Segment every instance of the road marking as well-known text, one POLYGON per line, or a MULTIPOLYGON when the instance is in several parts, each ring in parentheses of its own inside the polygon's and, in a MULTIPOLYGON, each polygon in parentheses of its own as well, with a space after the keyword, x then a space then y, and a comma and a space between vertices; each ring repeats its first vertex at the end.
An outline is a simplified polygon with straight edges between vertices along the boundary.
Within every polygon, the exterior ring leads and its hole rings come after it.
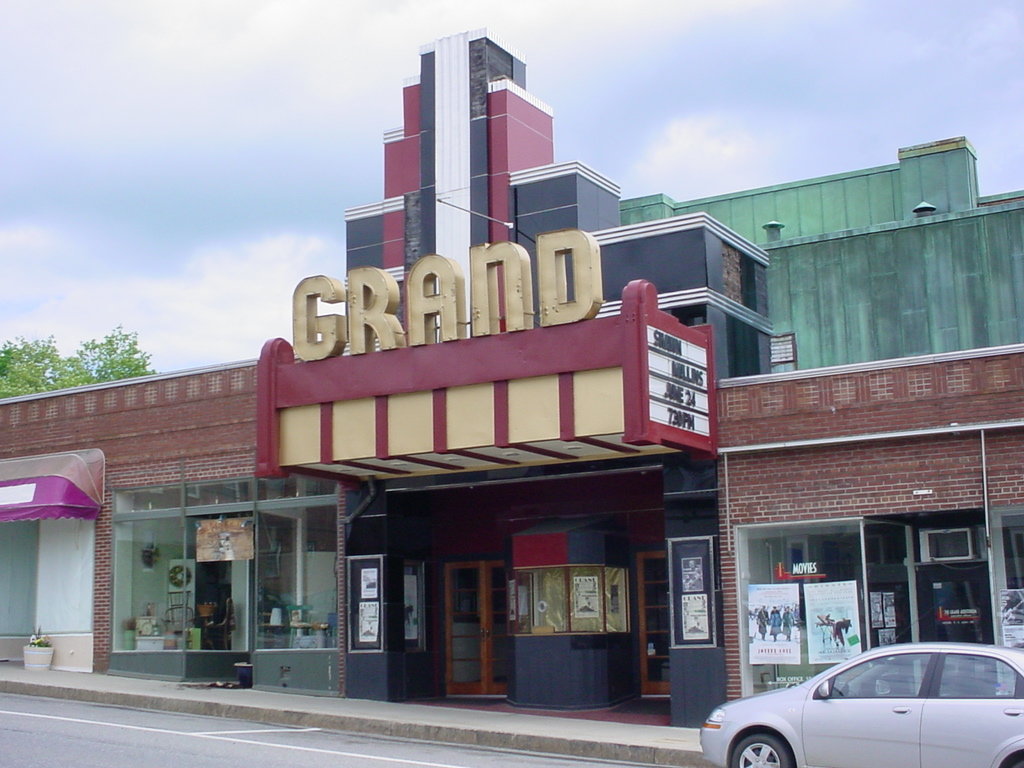
MULTIPOLYGON (((428 768, 473 768, 468 766, 377 756, 359 753, 250 740, 219 735, 212 733, 195 733, 175 730, 59 716, 13 711, 0 711, 0 716, 20 717, 41 719, 163 734, 244 744, 251 746, 262 746, 284 750, 353 758, 404 765, 424 766, 428 768)), ((290 732, 308 729, 283 729, 290 732)), ((255 733, 260 731, 240 731, 246 733, 255 733)))
POLYGON ((196 736, 210 736, 240 734, 275 733, 288 733, 311 732, 321 731, 323 729, 310 727, 311 728, 283 728, 261 729, 246 729, 215 731, 193 732, 180 732, 184 734, 196 736))

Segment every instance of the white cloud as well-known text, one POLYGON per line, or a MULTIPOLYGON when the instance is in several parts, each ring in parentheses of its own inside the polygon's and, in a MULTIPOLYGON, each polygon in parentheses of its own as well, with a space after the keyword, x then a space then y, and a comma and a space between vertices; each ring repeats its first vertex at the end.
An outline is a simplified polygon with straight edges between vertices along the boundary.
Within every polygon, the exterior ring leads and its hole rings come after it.
POLYGON ((647 191, 640 194, 664 193, 678 200, 715 195, 770 183, 772 139, 760 125, 755 132, 743 129, 739 120, 726 114, 689 116, 675 119, 638 152, 639 160, 630 168, 626 185, 631 189, 647 191))
POLYGON ((154 367, 161 372, 258 357, 263 342, 272 337, 291 337, 291 292, 302 277, 317 273, 339 274, 343 251, 337 243, 320 238, 285 233, 254 242, 204 249, 190 256, 176 275, 158 279, 136 275, 101 274, 70 280, 54 272, 41 277, 49 289, 30 310, 0 322, 0 338, 54 336, 63 354, 71 354, 83 340, 103 337, 118 325, 138 333, 140 348, 152 354, 154 367))

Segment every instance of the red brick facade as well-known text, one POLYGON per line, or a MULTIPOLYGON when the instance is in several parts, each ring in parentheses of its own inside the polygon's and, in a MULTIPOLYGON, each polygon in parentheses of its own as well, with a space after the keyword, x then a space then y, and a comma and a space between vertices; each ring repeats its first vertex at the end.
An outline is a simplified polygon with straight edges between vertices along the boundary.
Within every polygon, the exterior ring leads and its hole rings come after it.
POLYGON ((197 480, 253 476, 255 464, 255 363, 130 382, 120 382, 62 393, 17 399, 0 403, 0 459, 93 448, 102 450, 106 458, 106 493, 102 512, 96 522, 93 628, 94 638, 94 669, 103 673, 108 667, 111 637, 112 560, 111 511, 112 492, 118 489, 197 480))
POLYGON ((792 378, 728 382, 719 392, 721 462, 719 468, 722 569, 729 690, 730 697, 740 695, 740 628, 737 616, 735 526, 754 523, 781 522, 927 511, 974 509, 1024 504, 1024 348, 1007 351, 990 350, 976 357, 949 356, 896 367, 793 374, 792 378))

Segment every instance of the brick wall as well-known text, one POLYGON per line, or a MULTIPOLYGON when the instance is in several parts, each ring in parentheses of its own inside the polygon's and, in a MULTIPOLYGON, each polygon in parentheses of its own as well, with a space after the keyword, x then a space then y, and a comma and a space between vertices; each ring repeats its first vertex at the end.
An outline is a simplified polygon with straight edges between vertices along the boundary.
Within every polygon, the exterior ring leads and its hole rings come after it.
POLYGON ((983 477, 987 472, 989 506, 997 507, 1024 503, 1024 429, 1012 427, 980 430, 979 425, 1024 420, 1024 356, 1024 352, 967 359, 953 359, 908 366, 728 386, 718 391, 720 446, 726 449, 720 465, 720 514, 729 694, 739 696, 740 632, 737 611, 736 553, 731 549, 736 525, 931 511, 981 509, 985 503, 983 477), (814 440, 827 444, 802 446, 777 444, 814 440), (897 436, 893 434, 935 429, 935 433, 897 436), (758 446, 778 446, 767 450, 744 450, 758 446), (863 437, 846 443, 842 438, 863 437))
POLYGON ((255 364, 130 382, 0 402, 0 459, 92 448, 103 450, 106 458, 106 490, 103 508, 97 520, 94 585, 94 669, 105 672, 109 662, 112 584, 111 531, 112 490, 157 484, 254 475, 255 466, 255 364))

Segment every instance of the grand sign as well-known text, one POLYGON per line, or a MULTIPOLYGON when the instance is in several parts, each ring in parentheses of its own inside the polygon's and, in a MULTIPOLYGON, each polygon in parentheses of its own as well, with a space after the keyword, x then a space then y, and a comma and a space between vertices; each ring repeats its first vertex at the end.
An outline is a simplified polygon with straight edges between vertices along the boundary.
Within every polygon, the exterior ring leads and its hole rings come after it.
POLYGON ((639 279, 624 288, 620 314, 595 318, 602 301, 599 247, 589 234, 567 229, 538 237, 538 289, 536 329, 529 254, 511 242, 473 247, 470 260, 471 288, 467 309, 458 266, 439 256, 425 256, 407 273, 402 316, 397 282, 386 271, 364 267, 349 271, 347 283, 321 276, 304 279, 295 290, 293 343, 277 338, 266 343, 258 365, 257 473, 266 477, 296 471, 353 481, 584 460, 589 461, 679 450, 713 457, 716 443, 710 327, 687 327, 659 307, 655 286, 639 279), (345 303, 347 314, 324 313, 322 307, 345 303))
MULTIPOLYGON (((432 253, 414 262, 405 281, 408 331, 398 316, 400 294, 398 283, 387 271, 371 267, 351 269, 345 286, 338 279, 321 275, 303 279, 293 293, 293 345, 298 358, 309 361, 340 355, 346 350, 353 355, 400 348, 529 329, 534 326, 534 298, 529 254, 523 247, 510 241, 473 246, 470 253, 471 285, 471 321, 467 319, 464 276, 458 262, 432 253), (347 304, 348 314, 317 314, 320 304, 347 304)), ((544 327, 570 323, 595 317, 603 302, 599 246, 592 236, 580 230, 566 229, 537 236, 540 325, 544 327)))

